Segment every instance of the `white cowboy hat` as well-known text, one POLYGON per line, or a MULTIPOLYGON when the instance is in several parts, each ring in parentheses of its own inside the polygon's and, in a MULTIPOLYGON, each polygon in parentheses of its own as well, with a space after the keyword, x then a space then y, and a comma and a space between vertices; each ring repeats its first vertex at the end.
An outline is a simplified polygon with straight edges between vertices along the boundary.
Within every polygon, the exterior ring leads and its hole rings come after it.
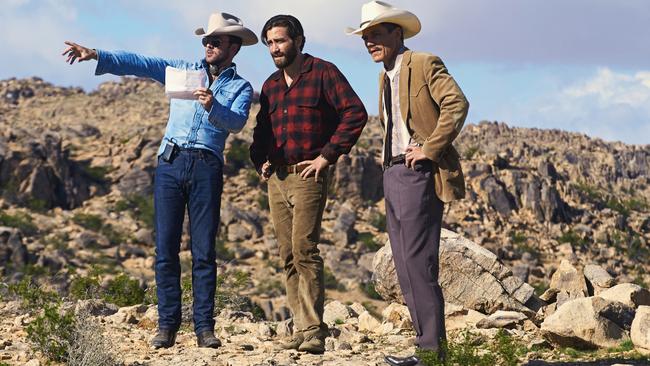
POLYGON ((247 46, 256 44, 258 40, 257 36, 249 29, 243 26, 243 22, 237 17, 231 14, 222 12, 218 12, 210 15, 206 32, 203 27, 196 29, 195 34, 199 36, 224 35, 231 35, 236 36, 242 39, 242 45, 247 46))
POLYGON ((421 23, 415 14, 405 10, 395 8, 391 5, 382 1, 370 1, 362 6, 360 27, 356 29, 350 27, 346 28, 347 35, 360 34, 367 28, 382 23, 393 23, 402 27, 403 33, 405 39, 415 36, 421 29, 421 23))

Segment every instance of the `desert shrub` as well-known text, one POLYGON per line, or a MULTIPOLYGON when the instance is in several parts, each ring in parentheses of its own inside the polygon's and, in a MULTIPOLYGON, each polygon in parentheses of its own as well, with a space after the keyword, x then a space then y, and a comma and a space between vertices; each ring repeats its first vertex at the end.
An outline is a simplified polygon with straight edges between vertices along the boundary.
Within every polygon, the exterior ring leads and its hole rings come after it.
POLYGON ((365 295, 372 299, 378 300, 382 300, 383 298, 378 293, 375 288, 374 282, 370 281, 361 286, 361 288, 365 295))
POLYGON ((157 291, 157 287, 158 286, 154 285, 152 286, 148 286, 145 290, 143 301, 143 304, 150 305, 154 305, 158 304, 157 291))
POLYGON ((138 281, 129 277, 127 274, 120 274, 108 282, 107 287, 102 295, 103 299, 108 302, 115 304, 121 307, 134 305, 143 303, 145 291, 140 286, 138 281))
POLYGON ((97 298, 100 294, 101 287, 99 278, 95 275, 92 274, 87 276, 80 276, 73 279, 70 284, 69 292, 71 298, 79 300, 91 299, 92 298, 97 298))
POLYGON ((381 248, 382 244, 378 243, 375 237, 376 236, 371 233, 367 232, 363 232, 358 234, 357 239, 359 242, 363 243, 366 248, 371 252, 375 252, 381 248))
POLYGON ((471 160, 474 156, 474 155, 480 151, 480 148, 477 146, 476 145, 472 146, 466 147, 468 148, 464 150, 463 155, 464 160, 471 160))
POLYGON ((72 221, 76 224, 83 227, 83 228, 97 232, 102 228, 103 224, 103 219, 98 215, 81 213, 77 213, 72 217, 72 221))
POLYGON ((216 239, 215 247, 217 258, 218 258, 225 261, 230 261, 234 259, 235 255, 232 250, 229 249, 225 244, 225 240, 222 236, 216 239))
POLYGON ((370 224, 378 230, 384 232, 386 231, 386 215, 380 212, 376 212, 371 215, 370 220, 370 224))
POLYGON ((58 362, 65 362, 68 358, 68 349, 73 337, 75 322, 74 314, 72 311, 62 312, 58 304, 47 303, 43 308, 43 313, 34 319, 26 328, 27 334, 27 338, 35 347, 39 351, 49 359, 58 362))
POLYGON ((154 228, 154 204, 152 195, 146 197, 141 195, 130 195, 115 203, 113 208, 117 212, 131 211, 135 219, 145 224, 149 228, 154 228))
POLYGON ((34 235, 38 233, 38 227, 33 223, 33 219, 30 215, 26 213, 18 212, 14 214, 9 214, 4 212, 0 212, 0 226, 4 226, 13 227, 18 229, 26 236, 30 236, 34 235))
POLYGON ((268 195, 267 193, 262 191, 258 195, 256 199, 259 209, 264 210, 269 210, 269 200, 268 195))
POLYGON ((21 299, 21 303, 22 307, 28 310, 34 310, 46 307, 46 305, 60 301, 59 297, 56 293, 44 290, 33 281, 31 276, 25 276, 20 282, 13 284, 9 284, 7 289, 9 294, 21 299))
POLYGON ((236 173, 239 169, 248 167, 252 169, 252 162, 250 161, 250 157, 248 144, 244 141, 240 139, 235 138, 231 140, 230 145, 225 153, 226 166, 225 164, 224 171, 236 173))
POLYGON ((324 278, 324 285, 326 289, 333 289, 341 291, 345 291, 345 289, 344 285, 340 284, 329 268, 325 265, 323 274, 324 278))
POLYGON ((112 168, 108 166, 95 166, 91 167, 86 165, 87 166, 83 166, 83 170, 86 174, 88 176, 95 181, 101 183, 107 181, 106 175, 111 172, 112 168))
POLYGON ((250 304, 250 299, 240 294, 249 286, 250 286, 251 282, 250 274, 240 270, 229 270, 217 275, 217 284, 215 294, 215 309, 217 313, 226 308, 237 310, 244 310, 245 306, 250 304))
POLYGON ((82 313, 78 315, 75 322, 71 339, 68 345, 68 359, 67 361, 69 366, 113 366, 119 363, 115 359, 111 345, 107 339, 100 324, 90 316, 82 313))

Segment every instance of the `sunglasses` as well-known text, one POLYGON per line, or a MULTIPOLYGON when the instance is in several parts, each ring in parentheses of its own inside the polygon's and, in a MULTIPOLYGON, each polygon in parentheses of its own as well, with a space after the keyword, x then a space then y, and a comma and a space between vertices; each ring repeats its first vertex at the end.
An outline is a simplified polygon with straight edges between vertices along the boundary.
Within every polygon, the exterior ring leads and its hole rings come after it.
POLYGON ((204 47, 207 47, 209 45, 213 47, 214 48, 218 48, 224 43, 220 38, 214 37, 206 37, 202 38, 202 43, 204 47))

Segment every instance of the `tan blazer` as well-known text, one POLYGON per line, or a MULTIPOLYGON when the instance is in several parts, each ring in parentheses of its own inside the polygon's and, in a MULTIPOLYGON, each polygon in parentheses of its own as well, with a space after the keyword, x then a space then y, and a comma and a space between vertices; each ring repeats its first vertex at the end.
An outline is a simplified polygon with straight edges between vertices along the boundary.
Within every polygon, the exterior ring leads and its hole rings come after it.
MULTIPOLYGON (((437 171, 434 167, 434 178, 436 194, 444 203, 465 197, 465 185, 458 152, 451 144, 461 131, 467 115, 469 104, 462 91, 448 71, 440 58, 434 55, 406 50, 403 55, 399 79, 400 112, 414 141, 422 145, 422 150, 427 157, 437 164, 437 171)), ((383 83, 385 71, 382 71, 379 80, 379 111, 383 111, 383 83)), ((379 113, 382 124, 384 127, 383 113, 379 113)))

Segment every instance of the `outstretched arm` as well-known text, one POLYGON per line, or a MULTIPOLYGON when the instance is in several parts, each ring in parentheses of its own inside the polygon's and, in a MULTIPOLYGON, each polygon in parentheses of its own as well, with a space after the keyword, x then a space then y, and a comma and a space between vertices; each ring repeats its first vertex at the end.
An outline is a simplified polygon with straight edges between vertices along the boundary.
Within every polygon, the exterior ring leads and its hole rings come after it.
POLYGON ((69 41, 64 42, 68 47, 62 54, 67 57, 66 62, 73 64, 76 59, 79 62, 94 59, 98 61, 95 74, 100 75, 107 73, 120 76, 131 75, 141 77, 151 78, 163 84, 165 83, 165 69, 168 66, 184 69, 197 67, 196 65, 180 60, 171 60, 155 57, 145 56, 134 53, 122 51, 111 52, 98 49, 91 49, 69 41))

